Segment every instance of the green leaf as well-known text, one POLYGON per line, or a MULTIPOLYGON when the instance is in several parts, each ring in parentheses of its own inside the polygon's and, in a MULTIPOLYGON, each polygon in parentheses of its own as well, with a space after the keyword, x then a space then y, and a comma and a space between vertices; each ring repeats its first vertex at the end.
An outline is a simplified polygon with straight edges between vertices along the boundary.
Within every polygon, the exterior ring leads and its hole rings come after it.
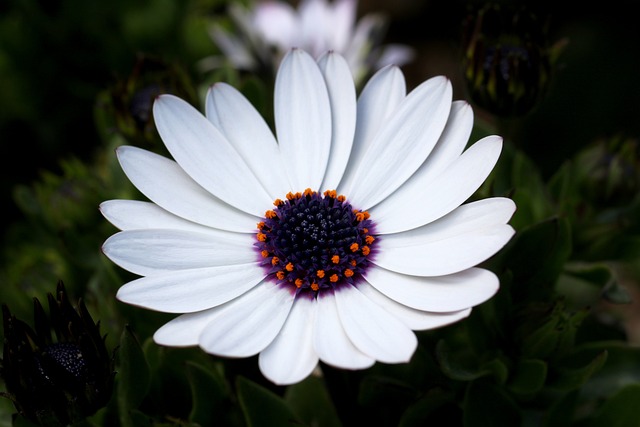
POLYGON ((510 269, 513 275, 513 281, 514 299, 520 301, 535 299, 548 299, 549 294, 553 292, 553 286, 563 269, 565 264, 571 255, 572 247, 570 225, 566 219, 556 217, 526 228, 516 235, 507 245, 502 253, 501 258, 505 268, 510 269))
POLYGON ((300 422, 286 403, 284 399, 265 388, 243 377, 239 376, 236 381, 237 394, 243 411, 247 427, 295 426, 299 426, 300 422))
POLYGON ((418 400, 407 408, 403 414, 398 425, 400 427, 421 427, 429 424, 430 418, 436 410, 449 403, 454 402, 455 397, 453 393, 439 389, 433 389, 428 392, 418 400))
POLYGON ((579 391, 573 391, 566 394, 560 398, 555 400, 555 403, 550 407, 549 411, 545 414, 543 422, 543 427, 563 427, 570 426, 573 421, 578 399, 579 391))
POLYGON ((570 391, 575 390, 583 386, 592 376, 596 372, 602 368, 607 359, 608 351, 602 351, 586 364, 575 368, 559 367, 554 370, 553 375, 550 372, 549 388, 564 391, 570 391))
POLYGON ((340 427, 341 423, 335 408, 322 380, 311 376, 301 382, 293 385, 287 388, 284 397, 289 406, 306 425, 321 427, 340 427))
POLYGON ((189 421, 205 426, 214 426, 218 420, 217 426, 226 418, 223 414, 228 413, 230 408, 224 406, 227 404, 228 391, 222 374, 214 369, 208 369, 201 365, 191 361, 186 361, 186 371, 191 390, 192 400, 192 408, 189 417, 189 421))
POLYGON ((145 397, 149 389, 151 381, 149 367, 142 348, 139 342, 127 324, 122 333, 118 353, 117 376, 116 374, 117 388, 117 399, 121 425, 134 427, 135 425, 131 416, 131 412, 138 407, 145 397))
POLYGON ((541 390, 544 385, 547 374, 547 365, 544 361, 536 359, 526 359, 520 361, 517 365, 511 378, 508 385, 509 390, 516 394, 525 397, 529 397, 541 390))
POLYGON ((588 425, 591 427, 638 427, 640 424, 640 416, 637 411, 640 406, 640 384, 631 384, 621 389, 614 395, 605 401, 601 408, 588 425))
POLYGON ((449 378, 460 381, 470 381, 487 376, 491 376, 499 383, 504 383, 508 374, 508 369, 504 363, 498 359, 494 359, 482 364, 478 364, 477 361, 472 362, 468 361, 463 362, 456 359, 455 355, 444 340, 440 340, 436 346, 436 356, 443 372, 449 378))
POLYGON ((463 423, 464 427, 483 427, 487 426, 496 427, 511 427, 521 425, 521 413, 517 406, 502 389, 495 385, 482 380, 478 380, 471 383, 468 387, 464 402, 464 408, 463 423))

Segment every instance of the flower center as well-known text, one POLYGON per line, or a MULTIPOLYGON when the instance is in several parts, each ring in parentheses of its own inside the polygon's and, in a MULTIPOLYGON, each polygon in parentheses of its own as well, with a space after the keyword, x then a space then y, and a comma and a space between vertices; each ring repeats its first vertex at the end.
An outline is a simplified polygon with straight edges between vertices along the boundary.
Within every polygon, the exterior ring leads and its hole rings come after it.
POLYGON ((287 193, 285 201, 278 199, 274 201, 275 209, 266 211, 264 220, 257 224, 258 229, 256 246, 260 253, 262 266, 266 269, 269 277, 281 284, 290 285, 299 292, 305 291, 317 293, 324 289, 333 289, 344 284, 352 284, 360 280, 370 263, 370 255, 375 247, 375 238, 372 232, 374 224, 369 218, 368 212, 354 209, 344 196, 338 195, 335 190, 327 190, 322 194, 307 188, 303 193, 287 193))

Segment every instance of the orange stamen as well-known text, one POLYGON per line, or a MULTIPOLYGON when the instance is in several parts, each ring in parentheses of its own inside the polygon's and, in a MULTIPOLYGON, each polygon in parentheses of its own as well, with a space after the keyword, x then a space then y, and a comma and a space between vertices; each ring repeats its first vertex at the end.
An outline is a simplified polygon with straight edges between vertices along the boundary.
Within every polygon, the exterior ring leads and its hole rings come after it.
POLYGON ((269 219, 272 219, 276 217, 277 216, 274 210, 269 210, 265 212, 265 217, 269 219))
POLYGON ((293 271, 294 267, 294 266, 290 261, 285 267, 286 270, 290 272, 293 271))
POLYGON ((279 262, 279 258, 276 256, 274 256, 271 260, 272 265, 274 266, 278 264, 279 262))
POLYGON ((365 242, 370 245, 375 239, 373 236, 370 235, 365 238, 365 242))
POLYGON ((325 274, 324 270, 317 270, 317 277, 322 278, 326 275, 325 274))
POLYGON ((319 285, 317 283, 313 282, 310 287, 314 291, 318 291, 319 289, 319 285))
POLYGON ((284 203, 285 202, 278 198, 272 203, 276 206, 279 207, 283 205, 284 203))
POLYGON ((276 273, 276 277, 280 280, 283 280, 285 276, 285 273, 283 271, 279 271, 276 273))
POLYGON ((357 265, 357 261, 356 260, 352 260, 351 259, 350 264, 355 267, 357 265))
POLYGON ((339 195, 337 198, 338 201, 343 202, 347 199, 346 198, 344 195, 339 195))
POLYGON ((261 230, 265 227, 265 223, 262 221, 258 223, 257 222, 257 227, 260 231, 261 230))
POLYGON ((359 247, 358 243, 354 243, 350 245, 350 249, 352 252, 356 252, 359 248, 359 247))
POLYGON ((266 258, 267 257, 269 256, 269 252, 266 250, 262 250, 261 253, 262 257, 266 258))
POLYGON ((266 241, 267 235, 263 233, 257 233, 257 237, 258 241, 262 242, 266 241))
POLYGON ((349 269, 345 269, 344 273, 345 277, 352 277, 354 274, 353 270, 349 269))
POLYGON ((339 263, 340 259, 338 255, 333 255, 331 259, 332 263, 337 264, 339 263))
POLYGON ((368 246, 364 246, 363 245, 362 250, 363 255, 367 256, 370 252, 370 248, 368 246))
POLYGON ((330 276, 329 280, 334 283, 338 281, 339 278, 337 274, 334 274, 330 276))
POLYGON ((297 288, 300 288, 301 287, 303 283, 302 279, 298 278, 297 278, 294 283, 297 288))

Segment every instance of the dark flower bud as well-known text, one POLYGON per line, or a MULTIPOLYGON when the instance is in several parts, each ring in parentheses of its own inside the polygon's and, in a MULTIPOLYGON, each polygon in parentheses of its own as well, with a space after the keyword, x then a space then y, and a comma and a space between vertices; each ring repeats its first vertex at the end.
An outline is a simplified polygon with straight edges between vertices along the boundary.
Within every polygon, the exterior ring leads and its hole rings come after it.
POLYGON ((487 4, 474 14, 469 14, 464 26, 463 45, 465 50, 464 65, 464 75, 471 100, 480 107, 500 117, 521 116, 531 111, 543 97, 548 88, 551 76, 554 54, 554 48, 549 47, 545 28, 535 15, 523 8, 513 9, 505 5, 487 4))
POLYGON ((81 299, 78 304, 77 310, 73 308, 67 297, 63 282, 58 282, 56 296, 48 294, 49 319, 37 298, 34 299, 34 328, 13 316, 6 305, 2 306, 5 338, 3 356, 0 367, 0 372, 7 391, 1 395, 13 401, 18 414, 34 423, 44 426, 63 426, 85 419, 107 404, 113 391, 114 371, 114 356, 107 351, 104 337, 100 335, 99 322, 95 324, 81 299))

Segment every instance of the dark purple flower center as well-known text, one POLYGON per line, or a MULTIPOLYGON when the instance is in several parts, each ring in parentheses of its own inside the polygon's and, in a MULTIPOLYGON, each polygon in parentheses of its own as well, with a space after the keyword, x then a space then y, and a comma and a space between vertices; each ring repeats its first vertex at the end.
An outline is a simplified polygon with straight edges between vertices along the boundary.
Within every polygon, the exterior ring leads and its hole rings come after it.
POLYGON ((374 225, 367 212, 354 209, 344 196, 338 195, 335 190, 327 190, 322 194, 307 188, 303 193, 288 193, 285 201, 278 199, 274 201, 275 209, 266 212, 264 220, 258 223, 257 241, 256 246, 260 253, 261 264, 267 271, 269 277, 281 284, 290 285, 299 292, 304 291, 317 293, 327 289, 332 289, 345 284, 352 284, 360 280, 370 264, 370 257, 375 248, 376 240, 372 232, 374 225))

